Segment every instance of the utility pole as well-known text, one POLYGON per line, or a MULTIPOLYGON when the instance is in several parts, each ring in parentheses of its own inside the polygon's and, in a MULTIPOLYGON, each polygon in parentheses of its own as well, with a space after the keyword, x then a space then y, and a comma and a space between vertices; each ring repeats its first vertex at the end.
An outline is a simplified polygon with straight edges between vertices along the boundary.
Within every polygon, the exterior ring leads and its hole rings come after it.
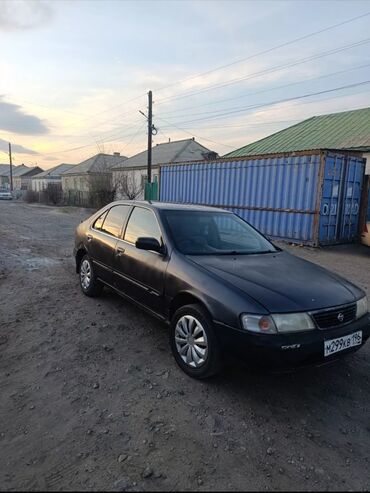
POLYGON ((151 182, 151 177, 152 155, 152 134, 153 130, 152 119, 152 91, 149 91, 148 96, 148 148, 147 169, 147 177, 149 185, 151 182))
POLYGON ((11 144, 9 141, 9 152, 10 170, 10 187, 11 193, 13 190, 13 178, 12 161, 12 157, 11 144))

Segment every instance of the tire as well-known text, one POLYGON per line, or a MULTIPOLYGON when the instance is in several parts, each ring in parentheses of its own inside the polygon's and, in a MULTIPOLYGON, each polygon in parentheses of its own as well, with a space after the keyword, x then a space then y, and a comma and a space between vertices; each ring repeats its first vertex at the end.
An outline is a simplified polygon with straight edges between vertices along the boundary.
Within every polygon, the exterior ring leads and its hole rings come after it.
POLYGON ((197 379, 204 379, 215 375, 221 371, 222 367, 222 361, 220 347, 212 326, 212 322, 208 314, 202 306, 195 304, 180 307, 175 313, 171 321, 170 332, 170 343, 172 352, 177 363, 184 372, 191 377, 197 379))
POLYGON ((87 296, 92 297, 98 297, 101 293, 103 288, 103 284, 96 278, 92 262, 88 255, 84 255, 80 263, 79 268, 79 274, 80 286, 83 293, 87 296))

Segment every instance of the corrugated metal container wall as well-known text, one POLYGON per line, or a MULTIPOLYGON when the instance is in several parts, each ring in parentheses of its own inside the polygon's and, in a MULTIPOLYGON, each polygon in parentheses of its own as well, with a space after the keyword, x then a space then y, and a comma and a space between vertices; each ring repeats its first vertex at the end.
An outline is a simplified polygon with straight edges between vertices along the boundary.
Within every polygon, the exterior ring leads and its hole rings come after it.
POLYGON ((280 157, 250 158, 210 162, 190 163, 162 166, 160 173, 160 200, 168 202, 190 203, 217 206, 235 212, 271 238, 287 240, 314 245, 353 241, 358 235, 359 206, 364 169, 364 160, 357 156, 348 156, 343 153, 322 152, 280 157))
POLYGON ((160 174, 160 200, 170 202, 194 203, 211 205, 231 210, 242 217, 268 236, 307 243, 315 243, 315 215, 317 199, 317 186, 320 169, 320 153, 306 155, 216 162, 211 163, 207 162, 189 164, 162 166, 160 174))

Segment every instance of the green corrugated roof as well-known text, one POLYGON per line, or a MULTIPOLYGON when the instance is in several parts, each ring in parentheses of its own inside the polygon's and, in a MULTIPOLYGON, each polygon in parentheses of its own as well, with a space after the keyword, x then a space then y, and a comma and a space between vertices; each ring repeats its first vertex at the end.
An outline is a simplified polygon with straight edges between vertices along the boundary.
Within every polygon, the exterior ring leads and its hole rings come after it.
POLYGON ((366 152, 370 150, 370 108, 364 108, 362 109, 330 114, 319 116, 315 116, 241 148, 227 154, 223 157, 239 157, 249 155, 257 155, 310 150, 319 149, 354 150, 366 152))

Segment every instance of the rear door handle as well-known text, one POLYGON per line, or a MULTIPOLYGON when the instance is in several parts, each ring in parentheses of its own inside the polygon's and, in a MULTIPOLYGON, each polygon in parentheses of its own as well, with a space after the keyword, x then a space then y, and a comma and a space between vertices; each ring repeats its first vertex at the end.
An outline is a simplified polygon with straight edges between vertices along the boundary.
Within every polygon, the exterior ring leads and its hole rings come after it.
POLYGON ((120 256, 124 254, 125 250, 124 248, 118 247, 116 250, 116 256, 120 256))
POLYGON ((93 238, 92 235, 88 234, 87 237, 87 241, 90 242, 91 242, 93 238))

